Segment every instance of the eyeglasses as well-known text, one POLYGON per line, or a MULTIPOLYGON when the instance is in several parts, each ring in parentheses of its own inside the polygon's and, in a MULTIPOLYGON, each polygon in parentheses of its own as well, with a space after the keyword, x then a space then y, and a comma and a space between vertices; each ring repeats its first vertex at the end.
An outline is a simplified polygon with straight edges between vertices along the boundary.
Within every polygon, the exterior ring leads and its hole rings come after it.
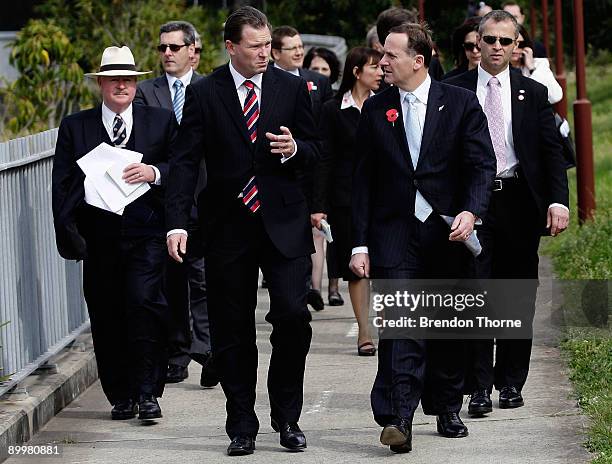
POLYGON ((481 38, 485 41, 484 42, 490 45, 492 45, 499 41, 500 45, 504 47, 510 45, 515 42, 515 39, 507 37, 501 37, 486 35, 481 38))
POLYGON ((281 47, 281 50, 286 51, 293 52, 298 51, 302 51, 304 50, 304 46, 303 45, 299 45, 289 48, 287 48, 281 47))
POLYGON ((528 46, 525 40, 519 40, 521 41, 517 41, 517 47, 522 49, 528 46))
POLYGON ((470 42, 465 42, 463 43, 463 47, 466 51, 473 52, 475 48, 478 51, 480 51, 480 46, 479 48, 478 44, 470 42))
POLYGON ((177 52, 183 47, 189 46, 187 45, 189 44, 184 44, 180 45, 176 44, 161 44, 157 46, 157 50, 162 53, 166 52, 167 47, 168 48, 173 52, 177 52))
POLYGON ((202 48, 195 48, 195 52, 196 54, 200 54, 202 50, 202 48))

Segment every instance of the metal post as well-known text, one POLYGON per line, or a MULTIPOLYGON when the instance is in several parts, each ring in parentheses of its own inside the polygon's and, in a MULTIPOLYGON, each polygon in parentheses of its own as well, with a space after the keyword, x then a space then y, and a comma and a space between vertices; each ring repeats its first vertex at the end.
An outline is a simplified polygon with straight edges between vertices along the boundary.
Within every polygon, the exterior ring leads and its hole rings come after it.
POLYGON ((576 76, 577 98, 573 105, 577 161, 577 190, 579 223, 583 224, 587 220, 592 219, 595 208, 595 198, 592 137, 591 104, 587 98, 586 87, 585 52, 583 0, 574 0, 574 27, 576 58, 576 76))
POLYGON ((532 40, 535 40, 536 34, 537 17, 535 8, 534 4, 534 0, 530 0, 530 8, 529 12, 530 24, 530 34, 532 38, 532 40))
POLYGON ((550 43, 549 38, 548 15, 548 0, 542 0, 541 3, 542 27, 542 34, 543 44, 548 55, 550 49, 549 46, 550 43))
POLYGON ((567 118, 567 81, 564 66, 564 51, 563 44, 562 21, 562 0, 554 0, 555 30, 555 76, 561 87, 563 92, 563 97, 561 101, 555 104, 555 109, 563 118, 567 118))
POLYGON ((419 0, 419 19, 420 21, 424 21, 425 19, 425 13, 424 0, 419 0))

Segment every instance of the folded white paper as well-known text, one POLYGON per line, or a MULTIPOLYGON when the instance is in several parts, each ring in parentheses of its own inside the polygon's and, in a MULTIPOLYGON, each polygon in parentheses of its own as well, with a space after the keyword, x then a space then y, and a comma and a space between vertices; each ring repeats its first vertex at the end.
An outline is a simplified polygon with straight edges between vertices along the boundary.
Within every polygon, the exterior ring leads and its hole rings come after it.
MULTIPOLYGON (((85 184, 85 201, 91 205, 121 215, 125 207, 150 189, 149 184, 144 182, 130 186, 127 190, 123 190, 107 171, 117 164, 121 171, 129 164, 141 162, 143 154, 136 152, 111 146, 103 142, 76 162, 86 175, 85 184)), ((118 177, 122 181, 121 176, 118 177)))
MULTIPOLYGON (((477 231, 474 229, 468 238, 464 243, 468 250, 472 253, 475 258, 482 252, 482 247, 477 236, 477 231)), ((455 217, 446 216, 444 215, 440 215, 447 224, 451 226, 455 219, 455 217)))
POLYGON ((123 176, 125 167, 132 163, 126 161, 124 162, 117 162, 110 167, 107 171, 107 173, 117 186, 123 192, 125 196, 129 196, 145 182, 131 184, 125 181, 122 177, 123 176))
POLYGON ((320 231, 325 238, 328 243, 332 243, 333 239, 331 231, 331 227, 328 222, 324 219, 322 219, 320 225, 321 223, 321 227, 320 231))

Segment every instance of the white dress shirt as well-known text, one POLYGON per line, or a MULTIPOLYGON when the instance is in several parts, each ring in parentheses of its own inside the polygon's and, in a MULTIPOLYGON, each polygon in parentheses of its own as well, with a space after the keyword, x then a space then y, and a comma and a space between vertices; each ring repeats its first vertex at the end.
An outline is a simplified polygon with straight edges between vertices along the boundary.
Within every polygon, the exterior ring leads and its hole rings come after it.
MULTIPOLYGON (((506 165, 501 172, 497 173, 497 177, 502 178, 506 178, 513 177, 515 172, 518 167, 518 160, 515 151, 512 130, 512 100, 509 67, 506 67, 503 71, 496 75, 501 87, 502 106, 504 122, 505 148, 506 165)), ((482 108, 484 108, 485 101, 488 91, 488 85, 489 81, 493 76, 486 71, 478 64, 477 97, 482 108)))
MULTIPOLYGON (((361 108, 357 105, 352 95, 352 90, 347 90, 349 91, 346 91, 342 98, 340 109, 343 110, 349 108, 355 108, 360 112, 361 112, 361 108)), ((370 97, 376 94, 372 91, 370 91, 369 96, 370 97)))
MULTIPOLYGON (((116 114, 103 103, 102 104, 102 121, 106 131, 112 142, 113 138, 113 126, 116 114)), ((132 105, 131 105, 119 115, 123 120, 126 126, 126 135, 125 142, 127 143, 130 137, 133 125, 133 118, 132 105)), ((150 165, 154 172, 155 176, 154 180, 151 184, 157 185, 161 185, 161 178, 160 171, 154 166, 150 165)))
POLYGON ((300 69, 296 68, 292 70, 287 70, 281 67, 275 62, 273 65, 275 68, 280 69, 284 71, 294 75, 300 77, 299 70, 300 69))
POLYGON ((193 70, 191 67, 188 72, 182 76, 178 78, 170 75, 166 72, 166 77, 168 84, 171 97, 171 101, 174 101, 174 97, 177 89, 173 86, 176 80, 180 80, 183 84, 183 90, 191 83, 191 81, 193 74, 193 70))

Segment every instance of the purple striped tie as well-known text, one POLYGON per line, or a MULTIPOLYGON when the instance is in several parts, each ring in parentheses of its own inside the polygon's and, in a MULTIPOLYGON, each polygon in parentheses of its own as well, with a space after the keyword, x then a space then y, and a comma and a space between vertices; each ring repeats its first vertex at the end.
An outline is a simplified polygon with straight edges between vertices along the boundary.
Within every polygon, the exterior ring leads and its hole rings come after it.
POLYGON ((259 107, 254 84, 251 80, 246 80, 243 84, 248 90, 244 105, 243 112, 245 119, 249 136, 252 143, 255 143, 257 136, 257 123, 259 115, 259 107))
POLYGON ((506 158, 505 133, 503 109, 500 84, 498 79, 493 76, 489 81, 487 94, 485 99, 484 110, 487 117, 489 130, 493 146, 497 161, 497 174, 503 171, 506 165, 506 158))

